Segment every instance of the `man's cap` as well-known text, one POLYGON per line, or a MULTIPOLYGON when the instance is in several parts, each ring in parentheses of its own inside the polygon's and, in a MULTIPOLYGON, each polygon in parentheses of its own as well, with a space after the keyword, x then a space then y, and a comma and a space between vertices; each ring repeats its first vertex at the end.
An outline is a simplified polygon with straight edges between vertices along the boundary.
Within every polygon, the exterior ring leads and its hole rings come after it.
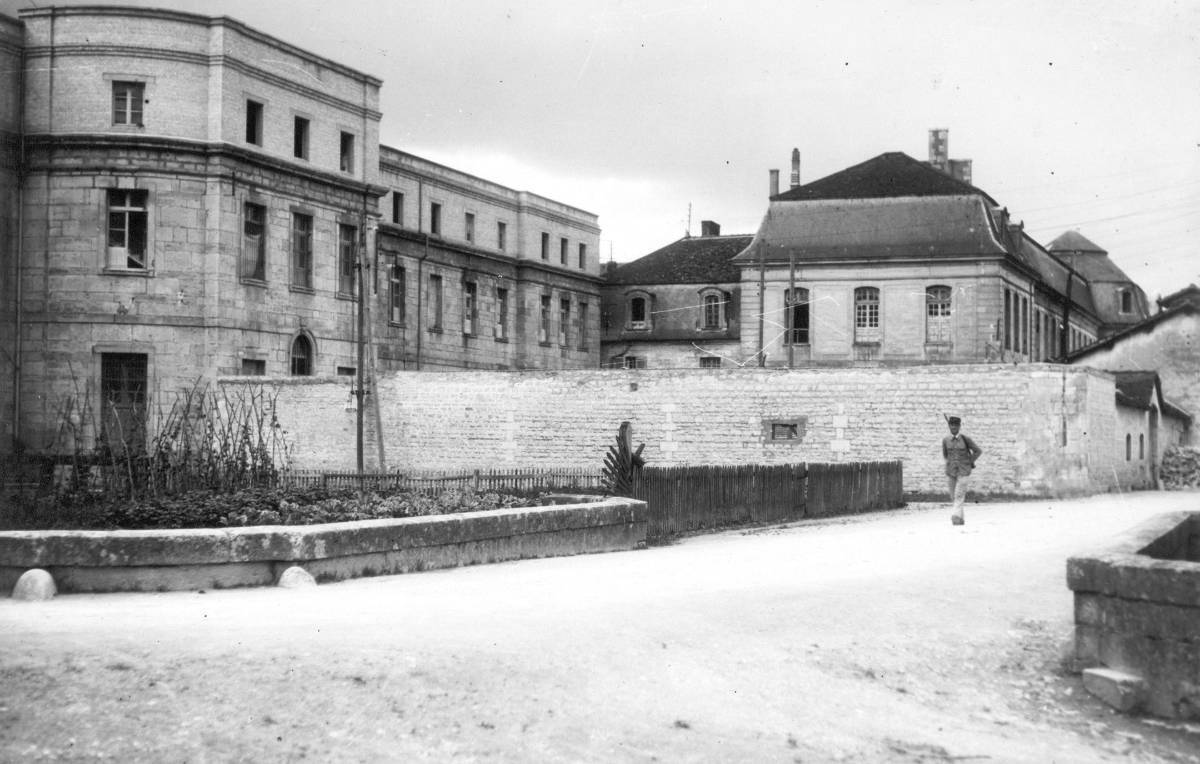
POLYGON ((949 425, 960 425, 961 421, 960 417, 952 416, 948 418, 949 425))

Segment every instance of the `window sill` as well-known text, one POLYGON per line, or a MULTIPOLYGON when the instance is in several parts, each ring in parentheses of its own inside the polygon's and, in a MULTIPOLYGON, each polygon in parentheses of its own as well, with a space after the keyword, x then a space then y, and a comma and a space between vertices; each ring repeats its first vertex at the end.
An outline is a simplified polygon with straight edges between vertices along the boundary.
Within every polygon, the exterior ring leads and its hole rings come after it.
POLYGON ((506 337, 494 337, 494 342, 507 344, 511 341, 506 337))
POLYGON ((390 319, 387 324, 389 327, 402 329, 406 328, 405 322, 390 321, 390 319))
POLYGON ((357 302, 357 296, 343 292, 339 292, 335 294, 336 299, 354 302, 357 302))
POLYGON ((427 331, 431 334, 442 334, 444 330, 439 326, 430 326, 427 331))
POLYGON ((856 341, 853 343, 853 347, 875 348, 881 347, 881 341, 875 340, 870 341, 856 341))
POLYGON ((542 341, 538 343, 540 347, 549 348, 553 347, 553 346, 550 342, 546 341, 542 341))
POLYGON ((289 284, 289 291, 295 293, 299 293, 312 295, 316 293, 314 288, 295 284, 289 284))
POLYGON ((153 269, 131 269, 107 267, 101 270, 104 275, 120 276, 125 277, 139 277, 146 278, 153 277, 154 273, 153 269))
POLYGON ((244 285, 262 288, 267 288, 268 284, 265 280, 245 277, 240 277, 239 282, 244 285))

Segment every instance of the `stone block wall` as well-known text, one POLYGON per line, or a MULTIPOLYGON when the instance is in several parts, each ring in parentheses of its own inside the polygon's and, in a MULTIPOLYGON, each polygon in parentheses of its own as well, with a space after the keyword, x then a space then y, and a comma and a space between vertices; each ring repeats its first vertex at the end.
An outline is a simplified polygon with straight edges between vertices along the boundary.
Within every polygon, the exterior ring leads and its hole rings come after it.
MULTIPOLYGON (((387 468, 414 471, 587 466, 598 470, 622 420, 632 422, 635 443, 646 443, 644 455, 654 465, 728 464, 903 460, 906 492, 940 493, 945 491, 940 442, 946 431, 943 413, 963 416, 964 428, 986 451, 975 474, 973 491, 996 494, 1051 495, 1105 491, 1113 486, 1114 385, 1110 376, 1087 369, 1046 366, 925 366, 891 369, 559 371, 555 372, 396 372, 381 376, 377 390, 387 468), (798 440, 771 440, 771 422, 798 423, 798 440)), ((355 415, 346 384, 278 380, 279 418, 288 433, 299 469, 353 469, 355 415)), ((366 459, 375 460, 374 414, 367 411, 366 459)), ((249 384, 247 380, 224 379, 221 384, 249 384)))

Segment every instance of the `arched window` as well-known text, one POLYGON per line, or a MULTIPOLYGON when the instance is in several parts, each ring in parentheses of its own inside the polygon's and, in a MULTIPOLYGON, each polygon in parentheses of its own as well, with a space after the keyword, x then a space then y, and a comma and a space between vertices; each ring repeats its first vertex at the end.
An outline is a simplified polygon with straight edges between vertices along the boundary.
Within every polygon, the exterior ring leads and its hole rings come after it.
POLYGON ((310 376, 313 372, 313 349, 312 344, 308 337, 302 334, 294 339, 291 350, 291 374, 295 376, 310 376))
POLYGON ((855 342, 876 343, 880 342, 881 337, 880 306, 880 293, 878 288, 870 287, 859 287, 854 290, 855 312, 855 342))
POLYGON ((1139 434, 1139 460, 1145 460, 1145 434, 1139 434))
POLYGON ((651 328, 652 300, 654 296, 644 291, 637 291, 627 295, 627 312, 628 320, 626 328, 632 330, 647 330, 651 328))
POLYGON ((785 342, 789 344, 810 344, 810 297, 809 290, 805 288, 796 288, 785 291, 785 310, 786 332, 785 342))
POLYGON ((1131 434, 1127 434, 1125 440, 1126 460, 1131 462, 1132 454, 1132 439, 1131 434))
POLYGON ((949 286, 935 285, 927 288, 926 295, 926 342, 934 344, 949 344, 951 340, 951 297, 952 291, 949 286))

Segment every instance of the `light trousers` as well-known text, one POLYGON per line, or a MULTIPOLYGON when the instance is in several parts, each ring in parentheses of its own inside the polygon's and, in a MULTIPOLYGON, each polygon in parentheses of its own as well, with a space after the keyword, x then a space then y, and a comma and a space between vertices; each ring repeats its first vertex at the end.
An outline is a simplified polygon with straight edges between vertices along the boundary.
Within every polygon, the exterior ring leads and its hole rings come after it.
POLYGON ((955 516, 963 517, 964 505, 969 483, 969 476, 948 476, 948 484, 949 492, 955 516))

